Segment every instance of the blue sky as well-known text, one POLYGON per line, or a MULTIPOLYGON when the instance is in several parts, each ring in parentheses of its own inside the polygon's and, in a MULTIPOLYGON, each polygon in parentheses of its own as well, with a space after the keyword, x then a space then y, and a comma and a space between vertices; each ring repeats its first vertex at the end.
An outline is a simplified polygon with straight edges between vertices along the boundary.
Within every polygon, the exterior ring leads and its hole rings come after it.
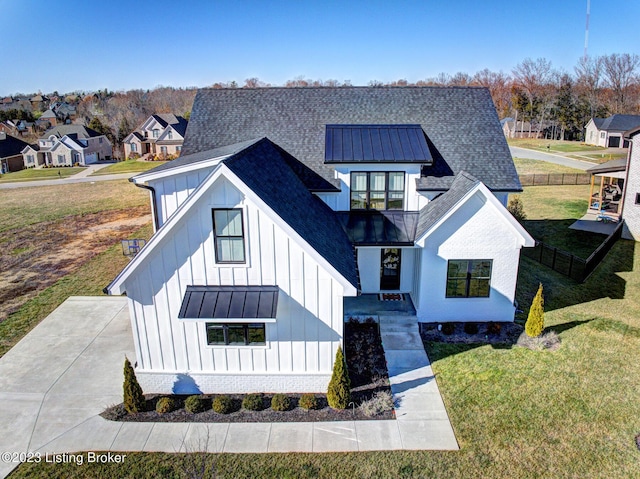
MULTIPOLYGON (((83 90, 147 88, 163 85, 179 87, 202 86, 234 80, 241 84, 251 76, 276 85, 299 76, 314 79, 350 80, 354 85, 366 85, 370 80, 390 81, 404 78, 412 82, 446 73, 465 72, 471 74, 484 68, 507 73, 524 58, 546 57, 556 68, 571 72, 583 53, 587 0, 520 0, 322 1, 249 1, 83 0, 0 0, 0 31, 4 40, 0 56, 0 94, 83 90)), ((640 7, 639 0, 591 0, 589 54, 640 53, 639 27, 640 7)))

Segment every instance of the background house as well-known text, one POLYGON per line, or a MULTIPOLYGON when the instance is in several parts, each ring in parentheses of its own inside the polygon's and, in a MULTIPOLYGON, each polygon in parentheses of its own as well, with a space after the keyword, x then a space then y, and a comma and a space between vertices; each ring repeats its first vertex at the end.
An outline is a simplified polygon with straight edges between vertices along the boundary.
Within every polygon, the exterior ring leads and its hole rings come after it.
POLYGON ((23 169, 23 157, 21 151, 29 144, 4 132, 0 132, 0 173, 4 174, 5 173, 17 171, 23 169))
POLYGON ((128 294, 138 365, 138 377, 147 390, 193 392, 288 391, 324 391, 330 378, 334 354, 343 339, 344 299, 364 294, 397 293, 413 305, 417 321, 512 321, 520 248, 533 245, 533 239, 505 209, 508 193, 522 190, 489 93, 482 88, 267 88, 263 89, 200 90, 196 97, 184 145, 185 155, 133 178, 134 183, 151 190, 156 232, 148 244, 106 289, 112 294, 128 294))
POLYGON ((22 152, 25 167, 42 166, 71 166, 75 164, 86 165, 102 160, 110 160, 112 153, 112 146, 107 137, 87 127, 80 125, 62 125, 50 128, 39 138, 36 145, 25 147, 22 152))
POLYGON ((640 126, 640 115, 629 115, 615 114, 607 118, 592 118, 585 127, 585 144, 603 147, 620 147, 627 148, 629 144, 628 140, 624 139, 624 133, 637 127, 640 126))
POLYGON ((180 155, 188 122, 183 117, 170 114, 156 114, 151 116, 134 131, 123 140, 125 155, 126 158, 137 155, 141 156, 148 155, 166 157, 170 155, 175 156, 180 155))

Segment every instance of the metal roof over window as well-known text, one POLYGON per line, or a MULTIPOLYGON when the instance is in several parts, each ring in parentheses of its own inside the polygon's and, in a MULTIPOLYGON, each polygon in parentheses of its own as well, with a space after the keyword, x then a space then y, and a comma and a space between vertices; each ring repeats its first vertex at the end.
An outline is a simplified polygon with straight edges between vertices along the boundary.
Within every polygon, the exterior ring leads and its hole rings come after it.
POLYGON ((326 125, 325 150, 325 163, 383 162, 396 163, 422 163, 433 164, 433 159, 427 143, 425 134, 420 125, 416 124, 406 124, 404 125, 326 125))
POLYGON ((178 317, 182 319, 215 320, 239 320, 258 319, 262 321, 276 318, 278 295, 278 286, 187 286, 178 317))
POLYGON ((353 211, 349 212, 336 212, 337 217, 352 243, 356 246, 413 246, 419 214, 418 212, 395 211, 373 212, 369 211, 358 212, 353 211))

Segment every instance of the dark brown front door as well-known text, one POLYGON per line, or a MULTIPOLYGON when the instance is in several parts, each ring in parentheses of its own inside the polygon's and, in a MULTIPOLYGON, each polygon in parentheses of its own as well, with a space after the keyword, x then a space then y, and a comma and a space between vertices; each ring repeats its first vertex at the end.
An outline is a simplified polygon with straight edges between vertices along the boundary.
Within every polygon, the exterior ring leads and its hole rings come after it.
POLYGON ((400 290, 400 276, 401 254, 401 250, 397 248, 381 249, 381 262, 380 285, 380 290, 400 290))

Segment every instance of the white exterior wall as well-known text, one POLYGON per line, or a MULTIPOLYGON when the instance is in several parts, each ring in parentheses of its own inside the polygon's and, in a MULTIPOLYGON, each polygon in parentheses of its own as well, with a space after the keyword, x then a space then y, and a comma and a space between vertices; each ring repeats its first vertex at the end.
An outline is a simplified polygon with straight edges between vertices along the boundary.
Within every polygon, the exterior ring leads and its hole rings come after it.
POLYGON ((300 245, 251 201, 243 196, 229 181, 221 177, 174 227, 173 234, 164 238, 154 251, 124 283, 129 298, 139 377, 146 392, 171 392, 177 374, 186 374, 196 382, 188 392, 245 392, 250 389, 277 392, 318 392, 326 390, 331 374, 336 350, 342 339, 343 329, 343 286, 300 245), (206 344, 205 321, 181 320, 177 318, 187 285, 248 285, 278 285, 280 290, 276 323, 266 323, 266 346, 210 346, 206 344), (247 263, 239 265, 215 265, 212 208, 243 207, 247 263))
POLYGON ((622 216, 624 223, 622 235, 624 239, 632 239, 636 241, 640 241, 640 204, 636 204, 636 198, 640 191, 640 134, 636 134, 630 143, 630 148, 627 166, 627 178, 625 184, 625 195, 622 216))
POLYGON ((335 211, 350 211, 350 173, 359 171, 376 172, 393 172, 401 171, 405 172, 405 211, 419 211, 418 194, 416 190, 416 181, 420 176, 420 165, 403 163, 401 164, 375 163, 364 164, 334 165, 336 174, 336 178, 340 180, 340 186, 341 192, 337 195, 335 211))
POLYGON ((592 119, 588 123, 585 128, 585 144, 591 145, 602 146, 600 143, 600 133, 598 129, 592 119))
POLYGON ((420 255, 421 275, 418 280, 417 294, 413 295, 419 321, 424 322, 472 321, 513 321, 515 312, 514 301, 520 250, 520 246, 517 235, 502 214, 489 204, 479 192, 470 199, 427 238, 420 255), (492 259, 491 289, 489 298, 446 298, 447 261, 458 259, 492 259))
POLYGON ((154 206, 158 214, 159 227, 163 225, 166 221, 188 197, 205 179, 213 170, 215 166, 208 168, 204 168, 154 180, 148 181, 148 185, 155 190, 155 198, 156 202, 154 206))
MULTIPOLYGON (((381 247, 357 247, 358 268, 360 277, 361 291, 363 294, 376 293, 380 293, 381 258, 381 247)), ((414 282, 415 256, 416 248, 410 247, 405 248, 399 248, 401 251, 400 276, 400 287, 399 291, 408 293, 412 291, 414 282)), ((388 290, 383 291, 388 292, 388 290)))

